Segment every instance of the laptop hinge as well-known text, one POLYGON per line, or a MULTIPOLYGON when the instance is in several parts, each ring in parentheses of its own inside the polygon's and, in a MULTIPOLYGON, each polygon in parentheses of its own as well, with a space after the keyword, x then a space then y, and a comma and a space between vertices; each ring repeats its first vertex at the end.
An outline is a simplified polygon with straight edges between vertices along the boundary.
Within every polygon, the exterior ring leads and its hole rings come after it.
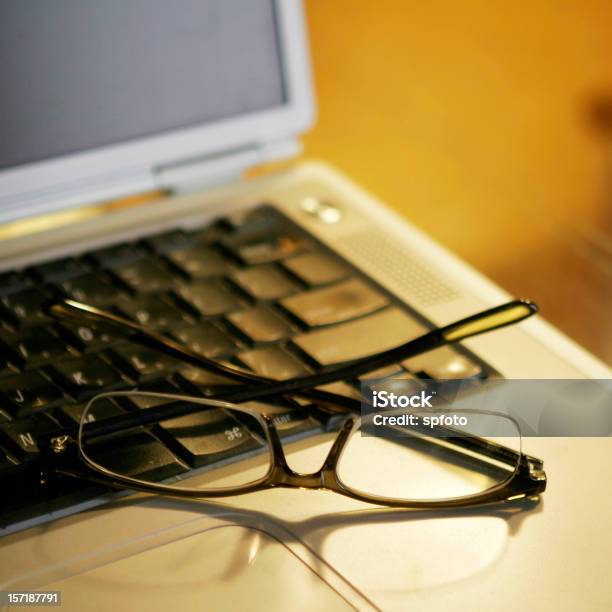
POLYGON ((94 204, 156 189, 155 184, 150 168, 132 168, 119 172, 78 178, 71 181, 58 183, 58 185, 17 195, 13 194, 0 194, 0 224, 20 218, 22 209, 27 208, 29 216, 50 213, 88 204, 94 204))
POLYGON ((301 143, 296 139, 288 139, 281 141, 263 144, 246 146, 226 151, 220 154, 208 155, 158 167, 154 171, 154 179, 158 188, 169 189, 176 192, 187 192, 231 182, 238 180, 245 171, 251 167, 263 163, 287 158, 295 156, 301 151, 301 143))

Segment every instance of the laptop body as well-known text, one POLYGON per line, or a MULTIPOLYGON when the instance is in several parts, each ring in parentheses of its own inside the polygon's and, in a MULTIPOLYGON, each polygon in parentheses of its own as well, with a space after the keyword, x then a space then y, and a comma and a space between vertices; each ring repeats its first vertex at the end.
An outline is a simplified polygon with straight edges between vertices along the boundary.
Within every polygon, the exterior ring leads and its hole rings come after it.
MULTIPOLYGON (((206 36, 171 8, 158 7, 165 17, 139 31, 144 9, 135 2, 119 20, 110 8, 94 16, 109 26, 94 28, 89 35, 103 34, 93 47, 103 58, 118 52, 127 81, 99 85, 116 73, 82 61, 90 72, 69 82, 76 65, 65 67, 79 45, 78 37, 65 36, 65 45, 48 50, 58 31, 78 33, 92 16, 82 7, 49 12, 33 40, 44 40, 49 54, 66 73, 61 88, 43 81, 57 117, 83 115, 58 133, 73 142, 60 140, 42 110, 27 127, 16 122, 8 126, 0 188, 0 209, 5 231, 0 247, 2 271, 20 270, 119 244, 130 244, 175 230, 194 231, 219 218, 236 217, 262 203, 268 203, 436 326, 506 300, 508 296, 328 165, 303 162, 258 178, 245 180, 240 175, 261 162, 287 158, 298 151, 297 137, 312 123, 314 112, 301 10, 298 2, 252 3, 240 11, 230 3, 199 3, 206 36), (96 203, 153 189, 170 191, 149 204, 88 216, 96 203), (70 220, 45 230, 15 236, 23 219, 55 212, 70 220), (208 82, 227 89, 207 108, 209 97, 192 76, 203 70, 208 82), (150 86, 149 101, 170 94, 147 115, 131 96, 150 86), (186 88, 178 117, 159 117, 186 88), (184 63, 189 78, 178 83, 163 79, 184 63), (122 119, 122 132, 110 137, 106 115, 122 119), (106 99, 103 92, 124 87, 126 99, 106 99), (86 100, 78 100, 84 81, 93 87, 86 100), (250 40, 236 57, 231 55, 237 40, 250 40), (224 77, 234 69, 236 79, 214 77, 219 64, 224 77), (183 54, 172 58, 171 50, 184 42, 183 54), (198 48, 198 40, 208 41, 215 49, 198 48), (127 84, 142 77, 134 94, 127 84), (102 108, 90 105, 92 98, 104 101, 102 108), (78 143, 84 125, 87 145, 78 143), (124 119, 126 108, 138 111, 124 119), (201 66, 203 50, 210 59, 201 66), (189 99, 201 102, 189 109, 189 99)), ((324 493, 271 491, 217 504, 197 504, 135 497, 95 499, 6 525, 0 553, 4 589, 44 588, 51 584, 63 591, 66 606, 120 605, 115 597, 153 607, 170 605, 163 594, 187 598, 180 605, 202 606, 212 598, 216 608, 257 608, 259 596, 278 609, 289 607, 435 609, 457 600, 489 608, 505 592, 510 603, 518 592, 535 598, 534 607, 557 609, 549 595, 560 577, 565 575, 564 559, 570 540, 592 541, 591 555, 580 557, 579 572, 589 576, 606 566, 604 535, 596 538, 589 524, 574 525, 570 536, 565 528, 584 494, 605 513, 611 506, 610 496, 598 488, 595 475, 580 468, 605 459, 605 440, 569 441, 580 448, 581 466, 567 450, 567 440, 532 438, 527 451, 544 458, 552 485, 536 510, 513 517, 488 509, 455 515, 394 515, 324 493), (263 591, 261 576, 277 575, 277 588, 263 591), (537 569, 541 584, 533 590, 527 577, 537 569), (219 549, 233 553, 221 561, 219 549), (153 588, 167 580, 162 592, 153 588)), ((507 378, 609 378, 610 370, 540 319, 465 342, 471 354, 507 378)), ((297 465, 317 465, 324 455, 323 447, 303 439, 290 448, 289 459, 297 465)), ((24 3, 4 40, 39 13, 24 3)), ((567 588, 566 601, 580 601, 581 591, 577 580, 567 588)), ((590 594, 603 607, 609 596, 603 584, 590 594)), ((28 102, 29 86, 12 102, 18 110, 28 102)))

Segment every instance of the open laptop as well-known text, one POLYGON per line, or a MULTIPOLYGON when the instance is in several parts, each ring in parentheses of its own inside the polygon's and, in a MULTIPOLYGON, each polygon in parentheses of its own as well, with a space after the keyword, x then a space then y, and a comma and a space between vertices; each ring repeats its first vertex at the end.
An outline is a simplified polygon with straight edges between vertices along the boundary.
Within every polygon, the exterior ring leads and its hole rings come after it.
MULTIPOLYGON (((594 470, 582 474, 563 439, 529 439, 528 450, 545 459, 551 483, 544 502, 527 512, 490 509, 456 513, 391 513, 328 493, 275 490, 212 503, 194 503, 78 490, 45 500, 34 486, 38 454, 34 438, 48 426, 75 423, 86 399, 106 389, 137 388, 198 394, 202 372, 86 327, 49 320, 42 306, 52 297, 67 297, 107 308, 174 337, 202 353, 275 378, 295 376, 394 346, 429 329, 509 299, 506 294, 328 165, 300 162, 255 178, 244 178, 250 169, 266 162, 288 159, 299 152, 299 135, 313 124, 315 112, 302 8, 296 0, 203 0, 174 3, 132 0, 117 5, 60 0, 49 5, 26 0, 3 7, 0 22, 0 321, 0 475, 2 479, 0 578, 2 590, 61 590, 66 609, 146 608, 215 609, 434 609, 468 601, 472 609, 496 607, 528 592, 534 608, 557 609, 552 593, 566 570, 561 554, 567 541, 610 542, 609 530, 597 537, 586 523, 573 524, 571 538, 563 535, 583 492, 609 516, 611 497, 597 486, 594 470), (159 193, 142 205, 100 204, 152 191, 159 193), (528 587, 536 571, 540 589, 528 587)), ((397 371, 418 378, 610 378, 609 369, 540 318, 402 363, 397 371)), ((326 445, 318 439, 326 423, 293 406, 275 407, 290 461, 297 469, 319 467, 326 445)), ((214 455, 205 442, 178 438, 153 441, 176 455, 186 471, 214 455)), ((573 575, 594 576, 609 564, 607 546, 593 547, 573 575)), ((599 440, 577 441, 582 465, 595 464, 607 455, 599 440)), ((604 582, 592 585, 591 600, 603 605, 609 596, 604 582)), ((580 602, 580 580, 566 586, 565 602, 580 602)), ((241 454, 231 444, 223 452, 241 454)))

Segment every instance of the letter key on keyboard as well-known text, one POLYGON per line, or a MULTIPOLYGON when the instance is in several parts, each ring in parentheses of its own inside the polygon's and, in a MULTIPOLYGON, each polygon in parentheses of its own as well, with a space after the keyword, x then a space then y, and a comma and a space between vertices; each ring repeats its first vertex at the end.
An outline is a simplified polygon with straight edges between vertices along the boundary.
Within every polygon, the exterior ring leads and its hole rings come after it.
POLYGON ((323 366, 352 360, 368 356, 378 352, 392 348, 419 336, 427 330, 423 325, 398 308, 391 307, 367 317, 332 327, 319 329, 294 337, 293 342, 316 362, 323 366))
POLYGON ((285 298, 280 303, 295 316, 311 327, 341 322, 370 313, 387 305, 388 301, 383 295, 358 279, 350 279, 333 286, 325 287, 285 298))

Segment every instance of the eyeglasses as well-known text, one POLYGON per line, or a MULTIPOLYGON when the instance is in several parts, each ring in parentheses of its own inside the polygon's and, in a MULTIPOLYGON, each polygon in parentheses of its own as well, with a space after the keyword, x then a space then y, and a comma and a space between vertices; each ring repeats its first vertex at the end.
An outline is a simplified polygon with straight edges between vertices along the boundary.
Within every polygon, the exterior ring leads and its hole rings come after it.
MULTIPOLYGON (((546 481, 542 461, 521 452, 519 425, 507 416, 481 412, 478 417, 491 422, 486 432, 500 432, 494 436, 483 437, 465 427, 460 430, 444 427, 414 429, 409 436, 361 436, 360 400, 315 388, 327 383, 359 376, 432 349, 523 320, 538 311, 533 303, 516 300, 432 331, 398 347, 316 374, 278 382, 208 359, 171 340, 110 313, 68 299, 49 308, 55 317, 84 321, 189 363, 243 384, 230 390, 209 390, 209 398, 136 391, 107 392, 94 397, 84 409, 78 427, 48 436, 42 448, 47 449, 48 472, 96 481, 113 487, 186 498, 210 498, 232 496, 277 487, 325 489, 362 501, 384 506, 408 508, 458 508, 535 496, 545 489, 546 481), (274 416, 244 403, 257 399, 292 401, 296 397, 306 398, 325 411, 341 415, 339 427, 319 471, 307 474, 297 473, 288 466, 274 416), (187 482, 180 479, 185 468, 179 461, 162 462, 162 471, 153 459, 146 470, 133 474, 133 462, 152 428, 161 439, 176 440, 178 435, 195 436, 204 431, 216 434, 215 464, 206 465, 206 458, 187 482), (117 407, 128 401, 139 410, 117 414, 117 407), (226 466, 239 457, 241 470, 226 466)), ((429 416, 445 412, 428 410, 429 416)))

